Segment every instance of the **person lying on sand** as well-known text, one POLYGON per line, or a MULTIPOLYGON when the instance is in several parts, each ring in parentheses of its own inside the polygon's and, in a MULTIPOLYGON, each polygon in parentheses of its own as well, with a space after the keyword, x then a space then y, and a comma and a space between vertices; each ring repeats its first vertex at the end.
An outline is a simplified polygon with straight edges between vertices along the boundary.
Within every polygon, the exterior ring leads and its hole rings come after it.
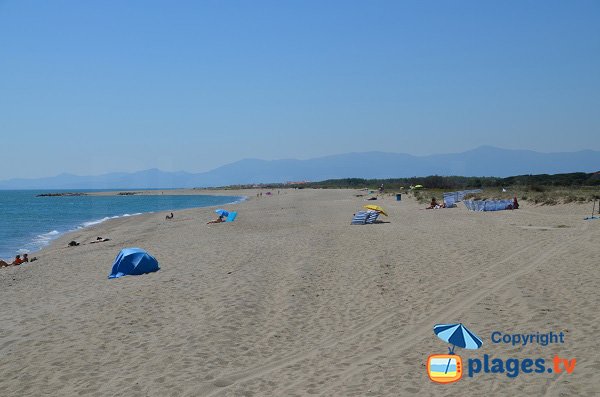
POLYGON ((23 261, 20 256, 21 255, 16 255, 15 260, 11 263, 10 264, 2 260, 0 260, 0 267, 17 266, 23 263, 23 261))
POLYGON ((215 220, 207 222, 207 224, 211 224, 220 223, 224 222, 224 217, 221 215, 215 220))
POLYGON ((107 238, 97 237, 96 241, 89 242, 91 243, 89 244, 96 243, 109 241, 111 240, 107 238))

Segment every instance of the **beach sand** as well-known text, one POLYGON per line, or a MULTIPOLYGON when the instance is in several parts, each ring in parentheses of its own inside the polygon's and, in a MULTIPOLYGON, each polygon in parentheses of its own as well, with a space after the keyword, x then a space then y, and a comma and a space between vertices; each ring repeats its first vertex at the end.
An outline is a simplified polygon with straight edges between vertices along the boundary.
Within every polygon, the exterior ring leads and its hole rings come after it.
MULTIPOLYGON (((227 208, 240 212, 235 223, 206 225, 214 216, 214 207, 176 211, 174 220, 166 221, 164 212, 114 220, 64 236, 38 254, 39 261, 0 271, 0 396, 289 396, 512 395, 591 396, 600 391, 600 331, 598 249, 600 221, 582 221, 590 209, 581 205, 533 206, 524 202, 518 211, 471 213, 464 208, 429 210, 406 197, 400 202, 389 196, 375 202, 389 212, 388 223, 351 227, 351 215, 367 203, 352 190, 304 190, 286 190, 256 199, 256 191, 242 191, 250 200, 227 208), (481 350, 456 349, 465 366, 468 358, 544 358, 549 362, 555 354, 578 361, 572 373, 521 374, 513 379, 504 374, 480 373, 446 386, 430 382, 425 365, 429 354, 447 354, 447 345, 431 331, 436 323, 464 323, 484 341, 481 350), (160 261, 161 271, 152 274, 107 280, 114 259, 121 247, 144 247, 160 261), (505 333, 564 332, 564 344, 515 346, 490 342, 493 331, 505 333), (98 235, 111 241, 89 245, 98 235), (82 242, 78 247, 66 247, 70 239, 82 242)), ((241 192, 227 191, 221 194, 234 195, 241 192)))

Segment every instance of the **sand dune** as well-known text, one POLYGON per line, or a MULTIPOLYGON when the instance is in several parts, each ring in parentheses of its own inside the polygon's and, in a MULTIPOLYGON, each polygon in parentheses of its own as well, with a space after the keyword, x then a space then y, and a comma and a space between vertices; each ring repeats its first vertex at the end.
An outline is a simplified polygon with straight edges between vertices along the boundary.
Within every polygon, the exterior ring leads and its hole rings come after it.
POLYGON ((395 201, 390 196, 376 202, 388 209, 389 223, 351 227, 350 218, 365 202, 348 190, 282 190, 280 195, 258 198, 249 191, 250 200, 236 206, 239 218, 232 224, 205 225, 213 217, 212 208, 177 211, 173 221, 165 221, 163 213, 114 220, 72 233, 36 255, 40 258, 36 263, 0 270, 0 396, 116 396, 298 396, 499 395, 593 395, 600 390, 598 263, 600 221, 582 221, 588 210, 580 205, 537 207, 525 205, 520 210, 476 214, 460 208, 426 211, 412 200, 395 201), (487 355, 503 358, 577 358, 576 369, 570 374, 522 374, 512 379, 503 374, 477 374, 447 386, 430 382, 425 366, 428 355, 447 352, 447 345, 431 332, 435 323, 462 322, 484 339, 480 351, 456 350, 464 359, 487 355), (162 269, 153 274, 107 281, 111 265, 120 247, 137 246, 149 250, 160 262, 162 269), (490 343, 490 334, 495 330, 506 333, 565 332, 565 344, 518 347, 490 343), (87 245, 98 236, 109 237, 111 241, 87 245), (70 239, 87 243, 76 247, 66 247, 70 239))

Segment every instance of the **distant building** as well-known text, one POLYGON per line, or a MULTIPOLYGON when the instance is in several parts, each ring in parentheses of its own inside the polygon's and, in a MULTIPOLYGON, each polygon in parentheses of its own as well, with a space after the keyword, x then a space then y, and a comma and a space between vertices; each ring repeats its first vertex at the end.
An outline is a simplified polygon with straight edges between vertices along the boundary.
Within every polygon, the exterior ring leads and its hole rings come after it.
POLYGON ((283 184, 288 185, 303 185, 311 182, 309 181, 288 181, 283 184))

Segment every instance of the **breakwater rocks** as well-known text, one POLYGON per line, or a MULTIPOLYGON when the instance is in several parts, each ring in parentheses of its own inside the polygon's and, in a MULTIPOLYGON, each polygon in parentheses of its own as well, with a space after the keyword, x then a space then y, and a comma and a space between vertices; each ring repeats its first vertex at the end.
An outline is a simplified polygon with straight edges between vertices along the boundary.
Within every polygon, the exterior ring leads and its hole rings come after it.
POLYGON ((64 193, 45 193, 36 195, 36 197, 54 197, 73 196, 85 196, 88 194, 84 193, 66 192, 62 192, 64 193))

